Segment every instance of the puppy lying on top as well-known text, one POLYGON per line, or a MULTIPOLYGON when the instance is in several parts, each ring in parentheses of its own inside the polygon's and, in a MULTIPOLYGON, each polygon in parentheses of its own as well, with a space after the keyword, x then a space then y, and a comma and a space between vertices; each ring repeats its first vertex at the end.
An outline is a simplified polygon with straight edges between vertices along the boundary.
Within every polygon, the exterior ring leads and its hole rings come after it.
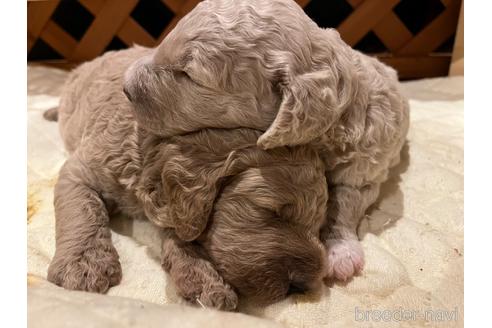
POLYGON ((163 268, 169 273, 180 295, 192 302, 200 302, 206 306, 232 310, 237 306, 237 293, 248 296, 260 303, 271 303, 293 293, 316 288, 326 274, 326 252, 319 239, 320 229, 325 220, 328 195, 323 163, 311 146, 283 147, 263 151, 256 144, 261 131, 245 128, 229 129, 206 129, 178 136, 164 137, 151 132, 155 127, 149 118, 156 113, 142 111, 131 104, 123 94, 123 78, 125 70, 135 59, 153 53, 150 49, 134 48, 127 50, 109 53, 76 69, 67 81, 58 111, 59 129, 70 156, 62 168, 55 189, 56 251, 48 270, 48 280, 69 289, 103 292, 120 281, 122 272, 117 253, 112 244, 108 224, 110 212, 115 209, 133 217, 146 217, 164 230, 162 253, 163 268), (135 120, 135 114, 141 119, 139 123, 135 120))
POLYGON ((389 169, 398 163, 409 125, 409 108, 407 100, 401 95, 396 72, 377 60, 352 49, 342 41, 336 30, 319 28, 293 0, 205 0, 178 23, 175 28, 157 48, 135 62, 125 74, 125 92, 134 106, 137 121, 157 135, 166 136, 194 131, 207 127, 231 128, 246 127, 266 131, 259 137, 258 144, 263 149, 308 144, 315 148, 323 160, 330 196, 325 223, 320 236, 327 251, 328 277, 346 281, 364 267, 364 255, 356 233, 356 229, 367 208, 376 201, 381 183, 387 179, 389 169))

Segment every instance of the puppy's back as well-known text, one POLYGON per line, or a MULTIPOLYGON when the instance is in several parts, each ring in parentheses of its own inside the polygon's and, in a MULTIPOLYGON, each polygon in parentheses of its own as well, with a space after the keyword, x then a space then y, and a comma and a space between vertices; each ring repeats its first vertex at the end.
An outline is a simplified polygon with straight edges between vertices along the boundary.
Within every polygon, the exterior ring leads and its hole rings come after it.
POLYGON ((109 52, 76 68, 70 75, 63 88, 58 113, 59 129, 67 150, 71 153, 78 147, 84 135, 102 132, 109 121, 122 117, 128 116, 130 108, 127 100, 123 93, 123 76, 126 69, 133 61, 149 53, 151 49, 140 47, 135 47, 125 50, 109 52))

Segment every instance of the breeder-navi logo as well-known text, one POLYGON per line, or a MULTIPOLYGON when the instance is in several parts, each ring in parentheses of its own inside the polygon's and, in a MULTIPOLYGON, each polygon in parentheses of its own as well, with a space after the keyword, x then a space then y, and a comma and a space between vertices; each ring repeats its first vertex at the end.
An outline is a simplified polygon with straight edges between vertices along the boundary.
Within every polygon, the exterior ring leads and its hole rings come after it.
POLYGON ((400 308, 391 310, 387 309, 379 309, 365 310, 355 307, 355 321, 362 322, 360 321, 386 322, 395 321, 399 322, 404 321, 414 321, 421 320, 437 322, 450 321, 458 321, 458 310, 457 306, 454 310, 438 309, 431 309, 423 311, 419 310, 407 309, 400 308))

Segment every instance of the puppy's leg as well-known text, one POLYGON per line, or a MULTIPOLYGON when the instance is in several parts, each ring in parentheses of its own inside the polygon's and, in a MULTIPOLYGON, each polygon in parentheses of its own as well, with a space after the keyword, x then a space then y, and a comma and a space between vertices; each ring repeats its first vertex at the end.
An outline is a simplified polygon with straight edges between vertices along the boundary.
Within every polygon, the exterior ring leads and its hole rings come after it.
POLYGON ((192 303, 200 303, 207 307, 211 307, 223 310, 232 310, 236 308, 238 302, 238 298, 231 286, 227 284, 215 269, 211 263, 205 259, 204 250, 197 244, 183 241, 176 237, 175 233, 169 229, 165 229, 162 251, 162 266, 169 275, 175 284, 179 294, 185 299, 192 303))
POLYGON ((65 164, 61 170, 55 189, 56 243, 56 251, 48 270, 48 280, 67 289, 81 290, 104 293, 109 287, 119 283, 122 275, 119 257, 111 241, 111 234, 108 226, 109 220, 107 211, 104 203, 94 188, 96 183, 95 178, 90 171, 78 160, 76 156, 72 156, 65 164))
POLYGON ((330 199, 328 203, 327 216, 328 217, 327 224, 321 231, 321 238, 327 248, 328 260, 328 276, 344 281, 361 271, 364 265, 364 254, 356 233, 357 227, 367 208, 377 199, 379 192, 379 184, 375 183, 359 188, 343 185, 336 185, 330 189, 330 199))

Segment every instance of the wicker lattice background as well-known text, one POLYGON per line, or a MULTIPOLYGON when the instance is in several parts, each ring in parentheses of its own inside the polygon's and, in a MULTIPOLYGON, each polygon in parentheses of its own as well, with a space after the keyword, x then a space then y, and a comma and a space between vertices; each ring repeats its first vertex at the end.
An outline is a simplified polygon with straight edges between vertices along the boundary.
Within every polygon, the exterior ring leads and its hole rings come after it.
MULTIPOLYGON (((336 27, 345 41, 356 49, 373 54, 397 69, 402 78, 414 78, 447 75, 449 67, 461 0, 295 0, 305 9, 306 13, 322 27, 336 27)), ((56 0, 52 1, 28 1, 28 61, 46 60, 71 65, 93 58, 108 50, 122 49, 135 44, 154 46, 161 41, 183 16, 191 10, 200 0, 56 0)))

